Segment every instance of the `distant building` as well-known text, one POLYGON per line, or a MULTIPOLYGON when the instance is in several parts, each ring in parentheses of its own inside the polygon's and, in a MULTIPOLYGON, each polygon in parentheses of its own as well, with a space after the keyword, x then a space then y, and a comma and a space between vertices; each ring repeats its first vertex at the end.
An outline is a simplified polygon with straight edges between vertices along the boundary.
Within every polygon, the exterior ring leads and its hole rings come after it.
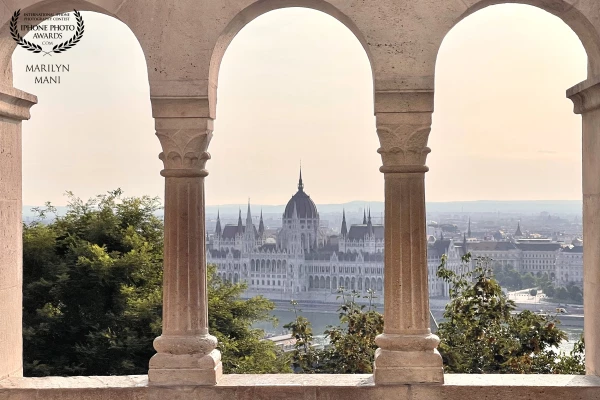
POLYGON ((555 279, 556 286, 565 286, 570 283, 571 283, 581 286, 583 285, 583 246, 580 240, 574 240, 572 245, 562 248, 557 257, 556 264, 556 281, 555 279))
MULTIPOLYGON (((282 226, 271 239, 266 236, 262 212, 258 228, 253 223, 249 203, 244 224, 240 209, 237 224, 222 225, 218 214, 214 233, 207 242, 207 263, 216 264, 219 277, 236 283, 242 281, 247 282, 249 291, 258 292, 268 298, 279 299, 304 298, 312 300, 338 302, 337 295, 338 288, 355 291, 364 296, 370 290, 374 291, 378 302, 383 301, 384 237, 384 225, 372 223, 370 210, 364 212, 362 224, 347 225, 344 211, 339 235, 327 236, 323 228, 316 205, 304 191, 301 171, 297 191, 290 199, 282 216, 282 226)), ((442 254, 448 254, 447 267, 457 271, 461 268, 460 251, 452 240, 444 240, 442 234, 440 240, 433 239, 428 245, 428 277, 431 296, 448 296, 449 289, 436 275, 442 254)))

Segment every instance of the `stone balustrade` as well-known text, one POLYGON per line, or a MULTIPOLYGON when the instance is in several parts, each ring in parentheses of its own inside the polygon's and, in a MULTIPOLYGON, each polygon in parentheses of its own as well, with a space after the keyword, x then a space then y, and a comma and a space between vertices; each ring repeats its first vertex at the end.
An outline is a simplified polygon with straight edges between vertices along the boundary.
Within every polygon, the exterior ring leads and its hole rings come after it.
POLYGON ((12 378, 0 381, 0 400, 59 400, 74 399, 97 400, 195 400, 200 399, 223 400, 349 400, 365 400, 369 399, 392 400, 514 400, 524 399, 547 400, 554 399, 591 400, 599 398, 600 377, 592 376, 548 375, 489 375, 447 374, 443 385, 375 385, 371 375, 284 375, 225 375, 216 386, 149 386, 146 376, 12 378))

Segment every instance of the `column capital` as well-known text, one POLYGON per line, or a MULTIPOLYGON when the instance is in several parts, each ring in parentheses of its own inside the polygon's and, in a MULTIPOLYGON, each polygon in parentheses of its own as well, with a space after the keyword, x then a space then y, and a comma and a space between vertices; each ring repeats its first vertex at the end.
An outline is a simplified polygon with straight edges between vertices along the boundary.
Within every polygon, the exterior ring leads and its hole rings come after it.
POLYGON ((0 85, 0 118, 3 118, 20 121, 30 119, 30 108, 37 103, 37 98, 36 96, 12 87, 0 85))
POLYGON ((208 175, 208 171, 205 169, 206 163, 211 157, 207 150, 212 137, 213 125, 213 120, 209 118, 170 118, 155 118, 156 134, 160 141, 163 150, 158 157, 163 161, 165 169, 161 171, 161 175, 165 177, 204 177, 208 175))
POLYGON ((410 112, 406 113, 376 113, 376 127, 381 146, 378 151, 382 158, 383 165, 379 170, 384 173, 422 173, 427 172, 428 168, 425 164, 427 156, 431 151, 427 144, 428 138, 431 128, 431 112, 410 112))
POLYGON ((596 76, 588 79, 572 87, 566 91, 566 95, 574 104, 574 113, 579 114, 583 114, 600 108, 600 76, 596 76))

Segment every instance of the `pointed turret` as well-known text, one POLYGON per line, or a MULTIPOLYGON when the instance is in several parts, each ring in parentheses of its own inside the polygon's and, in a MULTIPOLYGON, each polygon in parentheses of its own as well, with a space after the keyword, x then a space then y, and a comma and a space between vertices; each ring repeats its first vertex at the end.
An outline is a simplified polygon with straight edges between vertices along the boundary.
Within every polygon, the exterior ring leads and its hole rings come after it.
POLYGON ((467 233, 469 238, 473 237, 472 236, 471 229, 471 220, 469 216, 468 225, 468 229, 467 233))
POLYGON ((367 224, 366 209, 367 208, 363 209, 363 225, 366 225, 367 224))
POLYGON ((262 208, 261 210, 260 219, 258 232, 261 237, 264 233, 265 229, 264 228, 264 224, 263 219, 262 208))
POLYGON ((341 235, 345 237, 346 235, 347 237, 348 230, 347 232, 347 227, 345 215, 345 208, 343 211, 343 217, 341 229, 341 235))
POLYGON ((374 233, 373 227, 371 219, 370 207, 368 213, 367 228, 367 232, 369 235, 373 235, 374 233))
POLYGON ((523 237, 523 235, 520 228, 520 220, 518 223, 517 229, 514 235, 514 237, 523 237))
POLYGON ((216 233, 217 237, 220 237, 222 233, 222 231, 220 219, 220 213, 218 209, 217 222, 216 221, 215 235, 216 233))
POLYGON ((464 254, 467 254, 467 239, 466 234, 464 234, 463 239, 463 243, 462 245, 464 254))
POLYGON ((239 214, 238 221, 237 232, 238 234, 242 234, 243 232, 243 226, 241 216, 241 209, 239 209, 239 214))
POLYGON ((250 205, 250 200, 248 200, 247 213, 246 222, 246 226, 250 226, 252 225, 252 221, 250 205))

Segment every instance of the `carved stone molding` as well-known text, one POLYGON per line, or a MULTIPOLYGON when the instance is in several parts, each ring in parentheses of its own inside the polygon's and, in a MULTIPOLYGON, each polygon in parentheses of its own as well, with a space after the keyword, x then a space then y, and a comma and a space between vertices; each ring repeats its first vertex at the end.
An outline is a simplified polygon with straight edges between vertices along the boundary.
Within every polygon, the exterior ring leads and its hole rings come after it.
POLYGON ((37 103, 37 98, 36 96, 14 88, 0 85, 0 118, 4 118, 18 121, 30 119, 30 108, 37 103))
POLYGON ((381 172, 425 172, 428 170, 425 166, 426 159, 431 150, 427 145, 428 138, 431 128, 431 113, 385 113, 383 114, 377 114, 377 133, 379 137, 381 147, 378 150, 382 157, 383 166, 381 172))
POLYGON ((567 97, 574 102, 574 113, 581 114, 598 109, 600 108, 600 77, 594 77, 578 84, 567 90, 567 97))
POLYGON ((165 169, 160 174, 166 177, 171 176, 187 177, 200 176, 204 177, 208 175, 208 171, 205 170, 206 163, 211 157, 207 150, 212 137, 213 123, 212 119, 200 118, 187 119, 169 118, 156 118, 156 134, 159 139, 162 146, 163 152, 160 153, 159 158, 163 161, 165 169))

